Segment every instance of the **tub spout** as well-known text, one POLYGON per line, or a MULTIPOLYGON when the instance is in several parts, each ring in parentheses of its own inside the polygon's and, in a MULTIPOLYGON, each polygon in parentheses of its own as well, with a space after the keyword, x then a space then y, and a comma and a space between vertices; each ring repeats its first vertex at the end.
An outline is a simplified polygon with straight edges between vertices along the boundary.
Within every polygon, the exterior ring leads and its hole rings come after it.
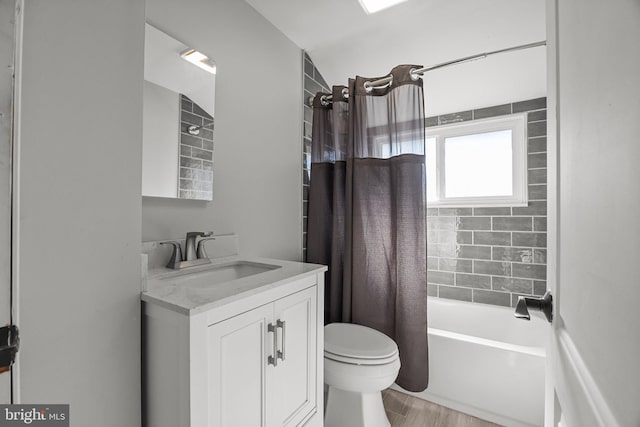
POLYGON ((514 316, 521 319, 530 320, 529 308, 542 311, 548 321, 552 322, 553 317, 552 308, 552 298, 551 294, 548 290, 541 298, 520 296, 516 306, 514 316))

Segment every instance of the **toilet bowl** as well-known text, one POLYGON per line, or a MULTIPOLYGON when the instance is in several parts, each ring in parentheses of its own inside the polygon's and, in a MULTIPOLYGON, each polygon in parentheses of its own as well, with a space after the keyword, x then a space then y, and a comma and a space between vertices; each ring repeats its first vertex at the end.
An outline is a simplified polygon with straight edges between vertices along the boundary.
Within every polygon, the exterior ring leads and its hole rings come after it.
POLYGON ((328 388, 326 400, 324 427, 390 427, 383 405, 381 391, 389 387, 396 380, 400 367, 398 349, 396 343, 386 335, 375 330, 364 326, 344 323, 334 323, 325 326, 324 351, 324 381, 328 388))

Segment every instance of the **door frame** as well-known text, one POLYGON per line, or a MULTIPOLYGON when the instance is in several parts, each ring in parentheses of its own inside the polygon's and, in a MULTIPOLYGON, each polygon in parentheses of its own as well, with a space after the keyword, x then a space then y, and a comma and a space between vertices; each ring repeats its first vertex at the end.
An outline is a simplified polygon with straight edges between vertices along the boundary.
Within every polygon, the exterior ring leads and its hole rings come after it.
MULTIPOLYGON (((24 0, 15 0, 14 31, 14 77, 12 123, 11 196, 11 297, 11 309, 12 323, 19 326, 19 274, 20 198, 20 150, 21 132, 22 70, 24 15, 24 0)), ((12 403, 17 404, 21 402, 20 397, 20 352, 17 352, 11 373, 12 403)))

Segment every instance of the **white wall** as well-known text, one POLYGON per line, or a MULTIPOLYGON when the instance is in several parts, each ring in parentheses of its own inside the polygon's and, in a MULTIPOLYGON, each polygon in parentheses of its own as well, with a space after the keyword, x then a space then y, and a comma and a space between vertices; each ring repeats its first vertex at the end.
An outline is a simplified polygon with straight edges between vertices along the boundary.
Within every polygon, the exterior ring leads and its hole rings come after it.
POLYGON ((301 122, 302 78, 300 49, 242 0, 224 0, 213 2, 205 0, 187 0, 179 2, 168 0, 147 0, 146 9, 148 22, 212 58, 217 64, 216 87, 216 119, 214 135, 214 182, 213 203, 151 198, 143 199, 142 224, 143 241, 183 237, 187 231, 212 230, 218 234, 235 232, 239 235, 241 248, 244 253, 295 260, 301 259, 301 185, 302 175, 301 122))
POLYGON ((140 422, 140 216, 144 0, 79 1, 71 0, 24 0, 24 54, 22 87, 20 179, 19 252, 19 323, 21 333, 19 401, 27 403, 70 403, 71 426, 138 426, 140 422))
MULTIPOLYGON (((638 262, 640 258, 640 120, 640 49, 640 3, 636 0, 619 0, 604 2, 596 0, 564 0, 557 3, 558 70, 559 234, 558 322, 565 327, 615 420, 606 422, 607 426, 640 426, 640 332, 638 262)), ((590 410, 602 410, 602 406, 587 402, 591 408, 576 410, 580 396, 569 383, 560 385, 560 398, 568 425, 597 425, 593 417, 579 421, 590 410)), ((568 378, 571 372, 566 368, 560 377, 568 378)))

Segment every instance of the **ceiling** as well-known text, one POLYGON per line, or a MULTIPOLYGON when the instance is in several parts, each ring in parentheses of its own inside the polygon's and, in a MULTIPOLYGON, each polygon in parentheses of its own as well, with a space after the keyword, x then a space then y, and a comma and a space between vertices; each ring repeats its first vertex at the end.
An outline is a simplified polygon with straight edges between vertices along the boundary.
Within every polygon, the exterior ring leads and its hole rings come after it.
MULTIPOLYGON (((357 75, 372 77, 385 76, 395 65, 408 63, 427 66, 463 57, 523 44, 545 40, 545 0, 412 0, 368 16, 356 0, 245 0, 255 9, 302 49, 306 50, 325 79, 330 84, 344 84, 348 78, 357 75)), ((440 114, 546 96, 546 48, 538 48, 492 56, 484 60, 449 67, 428 73, 425 77, 426 106, 428 115, 440 114)))

